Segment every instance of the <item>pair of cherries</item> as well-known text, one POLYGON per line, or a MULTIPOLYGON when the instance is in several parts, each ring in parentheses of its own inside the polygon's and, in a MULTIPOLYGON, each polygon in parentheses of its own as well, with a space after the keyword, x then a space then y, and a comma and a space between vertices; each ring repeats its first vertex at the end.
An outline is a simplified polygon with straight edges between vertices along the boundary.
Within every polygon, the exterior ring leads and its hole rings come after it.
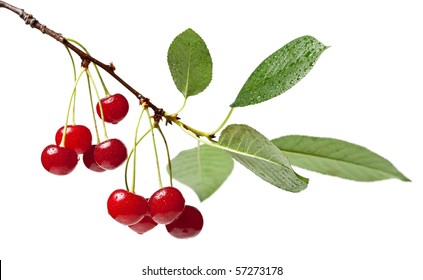
MULTIPOLYGON (((92 135, 89 129, 83 125, 67 125, 65 133, 65 127, 61 127, 56 133, 55 138, 55 144, 48 145, 42 152, 41 157, 41 161, 43 166, 47 171, 56 175, 64 175, 68 174, 74 170, 79 160, 79 154, 83 154, 83 161, 85 166, 89 169, 97 172, 101 172, 114 169, 121 165, 127 158, 127 149, 123 142, 116 138, 108 139, 96 145, 92 145, 92 135)), ((104 98, 96 105, 96 110, 99 117, 104 119, 105 122, 116 124, 122 120, 127 115, 129 108, 129 104, 126 98, 120 94, 115 94, 104 98)))
POLYGON ((118 222, 130 228, 139 234, 143 234, 151 230, 159 224, 164 224, 169 234, 176 238, 183 239, 194 237, 198 235, 201 231, 203 226, 203 218, 201 212, 196 208, 189 205, 185 205, 185 200, 181 192, 176 187, 164 187, 155 192, 147 199, 141 196, 123 189, 119 189, 112 192, 107 201, 107 207, 109 215, 118 222))

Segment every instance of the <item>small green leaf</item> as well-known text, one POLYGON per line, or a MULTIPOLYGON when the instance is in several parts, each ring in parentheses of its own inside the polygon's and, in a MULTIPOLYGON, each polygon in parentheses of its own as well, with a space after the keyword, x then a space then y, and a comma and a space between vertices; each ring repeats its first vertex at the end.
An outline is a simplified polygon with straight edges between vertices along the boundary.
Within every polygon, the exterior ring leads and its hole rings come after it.
POLYGON ((195 95, 205 90, 212 80, 212 60, 208 49, 204 41, 196 32, 191 29, 187 29, 175 38, 168 50, 168 65, 175 84, 179 91, 183 94, 185 98, 195 95))
POLYGON ((302 79, 310 71, 321 54, 327 47, 311 36, 303 36, 290 42, 275 52, 263 61, 254 71, 250 76, 240 91, 235 101, 229 106, 234 107, 241 107, 260 103, 280 95, 289 89, 302 79))
POLYGON ((404 181, 410 181, 386 159, 364 147, 337 139, 294 135, 277 138, 272 141, 287 157, 292 164, 299 167, 325 174, 358 181, 374 181, 392 178, 397 178, 404 181))
POLYGON ((286 157, 271 141, 254 129, 246 125, 238 125, 234 124, 226 127, 222 132, 217 144, 228 151, 231 156, 258 176, 273 185, 287 191, 296 192, 303 190, 307 187, 308 179, 302 177, 295 173, 286 157))
POLYGON ((173 174, 174 178, 180 182, 190 187, 194 190, 201 201, 203 201, 215 192, 224 182, 233 170, 234 164, 233 160, 227 153, 220 149, 207 145, 202 145, 197 148, 182 151, 171 161, 173 174))

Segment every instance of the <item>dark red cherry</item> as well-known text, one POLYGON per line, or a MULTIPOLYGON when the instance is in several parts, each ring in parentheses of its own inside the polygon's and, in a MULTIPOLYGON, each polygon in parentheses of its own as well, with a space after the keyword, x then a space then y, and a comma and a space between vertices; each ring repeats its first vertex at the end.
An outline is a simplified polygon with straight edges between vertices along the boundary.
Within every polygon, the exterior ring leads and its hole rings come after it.
POLYGON ((97 103, 96 108, 97 113, 100 118, 102 118, 101 110, 102 108, 104 117, 104 121, 109 123, 116 124, 122 120, 127 114, 129 109, 129 104, 126 98, 122 94, 116 93, 118 94, 110 95, 101 99, 99 103, 97 103), (100 104, 101 102, 101 109, 100 108, 100 104))
POLYGON ((173 221, 183 211, 185 204, 185 200, 181 192, 177 188, 171 187, 165 187, 158 190, 152 194, 148 201, 150 211, 150 215, 152 219, 156 222, 160 224, 167 224, 173 221))
POLYGON ((68 174, 74 170, 77 164, 78 160, 78 156, 76 152, 72 149, 64 147, 57 145, 48 145, 42 152, 41 157, 41 161, 44 168, 49 172, 56 175, 64 175, 68 174))
MULTIPOLYGON (((81 154, 87 151, 90 147, 92 143, 92 136, 90 130, 86 126, 82 125, 68 125, 66 129, 66 134, 64 146, 73 149, 76 153, 81 154)), ((60 145, 63 137, 64 127, 61 127, 56 133, 55 138, 56 145, 60 145)))
POLYGON ((182 239, 191 238, 197 236, 201 231, 203 227, 203 218, 201 212, 196 208, 190 205, 186 205, 182 213, 172 222, 166 226, 167 231, 173 236, 177 238, 182 239))
POLYGON ((127 156, 127 151, 126 147, 123 142, 118 139, 110 139, 106 140, 95 146, 94 151, 94 159, 97 164, 102 168, 108 170, 112 170, 120 166, 126 160, 127 156))
POLYGON ((118 189, 111 193, 108 199, 107 203, 107 207, 109 215, 118 222, 124 225, 132 225, 137 223, 142 220, 148 211, 148 205, 147 200, 143 197, 136 194, 123 189, 118 189))
POLYGON ((85 166, 89 169, 96 172, 104 172, 105 170, 104 168, 100 167, 94 158, 94 150, 96 145, 91 145, 89 149, 83 154, 83 161, 85 166))
POLYGON ((143 234, 157 226, 157 224, 149 215, 145 215, 143 219, 137 223, 129 226, 131 229, 139 234, 143 234))

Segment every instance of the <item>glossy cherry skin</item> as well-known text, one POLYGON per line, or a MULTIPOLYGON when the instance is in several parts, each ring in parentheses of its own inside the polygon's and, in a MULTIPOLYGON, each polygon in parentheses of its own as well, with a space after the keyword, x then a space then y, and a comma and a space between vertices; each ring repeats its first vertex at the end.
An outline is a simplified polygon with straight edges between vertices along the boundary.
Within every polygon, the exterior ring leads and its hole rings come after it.
MULTIPOLYGON (((73 149, 76 153, 81 154, 87 151, 90 147, 92 143, 92 135, 90 131, 86 126, 80 125, 68 125, 66 129, 66 134, 64 146, 73 149)), ((63 137, 64 127, 61 127, 56 133, 55 138, 56 145, 60 145, 63 137)))
POLYGON ((181 192, 177 188, 171 187, 165 187, 158 190, 152 194, 148 201, 150 211, 150 215, 152 219, 156 222, 160 224, 167 224, 173 221, 177 217, 181 214, 185 206, 185 200, 181 192))
POLYGON ((129 226, 131 229, 139 234, 143 234, 149 231, 155 227, 157 226, 157 224, 149 215, 145 215, 143 219, 137 223, 129 226))
POLYGON ((56 175, 64 175, 68 174, 74 170, 78 162, 78 156, 76 152, 72 149, 51 144, 47 146, 42 152, 41 157, 41 161, 44 168, 49 172, 56 175))
POLYGON ((101 102, 101 106, 103 113, 104 117, 104 121, 109 123, 116 124, 122 120, 127 114, 129 110, 129 104, 126 98, 121 94, 118 93, 101 99, 99 104, 97 102, 96 109, 97 113, 100 118, 102 118, 100 104, 101 102))
POLYGON ((124 225, 132 225, 137 223, 142 220, 148 211, 148 205, 147 200, 143 197, 136 194, 123 189, 118 189, 111 193, 108 199, 107 203, 107 207, 109 215, 118 222, 124 225))
POLYGON ((200 211, 196 208, 190 205, 186 205, 182 213, 171 223, 166 225, 167 230, 173 237, 181 239, 191 238, 197 236, 201 231, 203 227, 203 217, 200 211))
POLYGON ((123 142, 118 139, 112 138, 114 139, 109 139, 100 143, 100 144, 96 145, 94 149, 94 159, 97 164, 102 168, 108 170, 112 170, 120 166, 127 158, 127 151, 126 147, 123 142))
POLYGON ((83 154, 83 162, 86 167, 91 170, 95 172, 102 172, 106 171, 105 169, 98 165, 94 158, 94 150, 96 145, 91 145, 89 149, 83 154))

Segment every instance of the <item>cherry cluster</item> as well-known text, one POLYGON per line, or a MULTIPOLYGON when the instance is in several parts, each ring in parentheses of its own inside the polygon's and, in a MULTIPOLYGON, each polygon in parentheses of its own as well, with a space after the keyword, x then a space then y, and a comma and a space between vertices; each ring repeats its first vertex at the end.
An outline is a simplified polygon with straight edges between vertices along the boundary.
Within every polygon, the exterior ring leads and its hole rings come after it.
MULTIPOLYGON (((83 154, 83 161, 85 166, 89 169, 96 172, 101 172, 114 169, 120 166, 127 158, 127 150, 125 144, 120 140, 116 138, 111 138, 97 144, 92 144, 92 136, 91 132, 86 126, 75 124, 71 125, 66 124, 57 130, 55 137, 55 144, 48 145, 42 152, 41 157, 41 161, 43 166, 47 171, 56 175, 64 175, 68 174, 74 170, 79 160, 79 154, 83 154)), ((99 101, 96 106, 96 111, 99 117, 106 122, 116 124, 120 121, 127 115, 129 108, 129 104, 126 98, 121 94, 116 94, 107 96, 99 101)))
POLYGON ((171 236, 181 239, 194 237, 198 235, 202 229, 203 225, 203 218, 201 212, 196 208, 189 205, 185 205, 185 200, 182 194, 177 188, 169 186, 161 188, 156 191, 147 199, 141 196, 123 189, 119 189, 112 192, 108 199, 107 204, 108 212, 112 218, 121 224, 127 226, 134 231, 140 234, 144 234, 154 228, 159 224, 163 224, 171 236))
MULTIPOLYGON (((125 176, 126 189, 117 189, 108 197, 107 206, 109 215, 118 222, 128 227, 139 234, 143 234, 160 224, 164 224, 171 236, 181 239, 190 238, 198 235, 203 228, 203 217, 198 209, 189 205, 185 205, 185 200, 181 192, 173 186, 159 188, 147 199, 135 193, 135 176, 131 192, 128 187, 125 176)), ((82 155, 84 165, 90 170, 97 172, 116 169, 133 155, 136 161, 135 153, 136 143, 129 156, 125 144, 117 138, 108 138, 105 132, 106 141, 100 142, 96 125, 97 144, 93 144, 93 138, 91 132, 86 126, 78 124, 68 124, 69 110, 65 125, 58 129, 55 136, 55 144, 48 145, 41 153, 41 162, 44 168, 49 172, 56 175, 67 175, 74 170, 79 160, 79 156, 82 155)), ((96 106, 96 112, 104 123, 118 124, 127 114, 129 109, 128 100, 121 94, 117 93, 113 95, 107 94, 105 98, 99 100, 96 106)), ((74 100, 75 90, 70 101, 74 100)), ((143 113, 149 107, 143 107, 143 113)), ((95 114, 93 110, 94 124, 95 122, 95 114)), ((157 126, 152 125, 150 131, 157 126)))

